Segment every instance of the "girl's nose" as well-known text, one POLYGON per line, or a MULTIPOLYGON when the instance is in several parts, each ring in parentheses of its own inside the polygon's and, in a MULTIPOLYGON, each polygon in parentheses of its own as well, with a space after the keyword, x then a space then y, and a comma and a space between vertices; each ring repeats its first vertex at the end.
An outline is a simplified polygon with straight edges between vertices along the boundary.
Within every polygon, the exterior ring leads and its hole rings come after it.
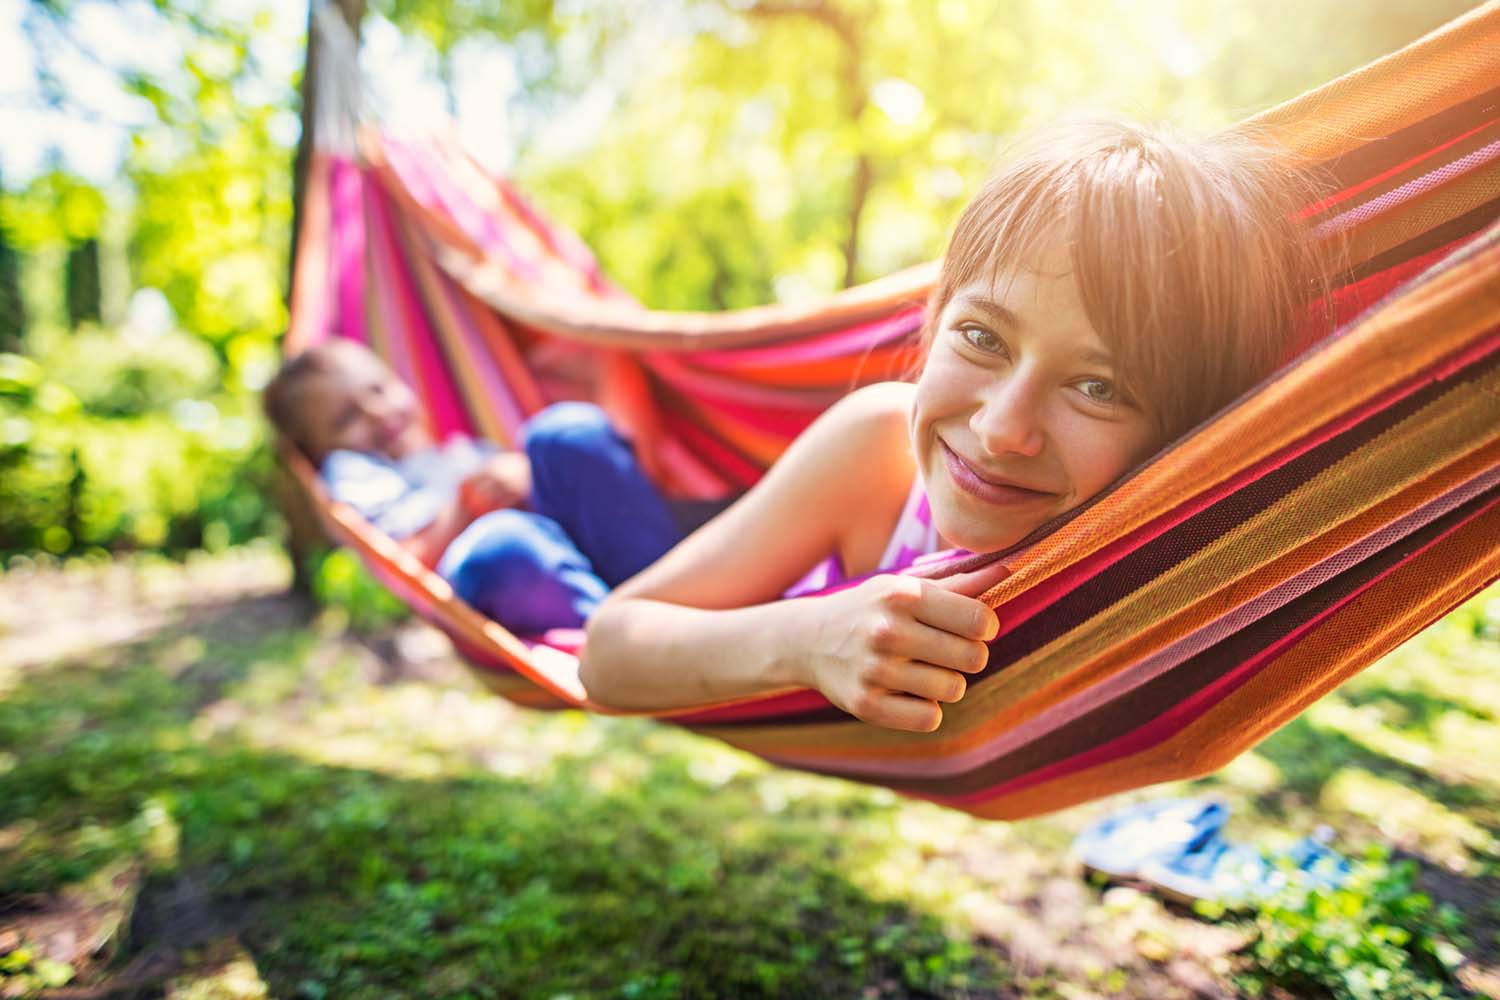
POLYGON ((984 395, 982 402, 971 418, 970 426, 980 444, 994 455, 1014 454, 1032 458, 1040 453, 1045 445, 1043 422, 1044 391, 1039 381, 1018 370, 1013 371, 995 382, 984 395))

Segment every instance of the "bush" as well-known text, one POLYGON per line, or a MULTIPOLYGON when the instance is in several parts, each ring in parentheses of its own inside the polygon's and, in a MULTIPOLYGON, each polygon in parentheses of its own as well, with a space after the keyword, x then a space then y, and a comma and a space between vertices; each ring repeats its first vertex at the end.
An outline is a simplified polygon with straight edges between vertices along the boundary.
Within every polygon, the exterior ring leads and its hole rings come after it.
POLYGON ((274 531, 279 520, 268 491, 273 461, 252 399, 223 393, 196 399, 181 394, 204 386, 182 361, 184 354, 151 369, 137 352, 102 350, 67 374, 82 393, 73 390, 36 362, 22 356, 0 354, 0 554, 44 551, 59 555, 94 549, 153 549, 175 552, 240 543, 274 531), (139 379, 121 378, 157 404, 118 404, 125 396, 108 397, 109 372, 145 372, 139 379), (115 401, 93 412, 80 395, 95 390, 115 401))
POLYGON ((1246 947, 1247 968, 1237 976, 1238 985, 1257 996, 1276 986, 1298 997, 1325 997, 1337 1000, 1427 1000, 1460 995, 1452 974, 1463 958, 1453 942, 1461 936, 1460 916, 1449 905, 1434 906, 1430 897, 1413 889, 1417 866, 1410 860, 1391 865, 1382 849, 1373 850, 1344 886, 1336 890, 1311 891, 1290 889, 1261 905, 1253 917, 1256 938, 1246 947))
POLYGON ((409 608, 387 590, 369 571, 352 551, 344 548, 313 554, 309 574, 315 599, 323 607, 335 609, 347 616, 347 624, 357 632, 374 632, 406 619, 411 613, 409 608))
POLYGON ((85 327, 65 337, 52 350, 38 357, 49 379, 72 391, 88 414, 104 417, 133 417, 155 412, 168 412, 184 402, 209 399, 219 393, 223 372, 215 351, 201 339, 176 331, 148 337, 127 337, 110 330, 85 327))

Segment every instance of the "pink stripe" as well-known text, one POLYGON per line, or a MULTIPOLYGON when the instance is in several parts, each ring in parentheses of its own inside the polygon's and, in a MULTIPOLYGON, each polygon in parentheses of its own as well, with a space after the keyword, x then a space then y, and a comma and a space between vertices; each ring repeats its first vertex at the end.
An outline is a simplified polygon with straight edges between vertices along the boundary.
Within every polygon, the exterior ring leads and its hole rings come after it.
POLYGON ((920 305, 890 317, 879 319, 845 329, 838 329, 813 336, 801 337, 771 346, 730 350, 706 350, 693 352, 688 356, 693 364, 729 370, 761 366, 778 366, 804 361, 814 361, 843 356, 853 356, 909 335, 920 325, 924 309, 920 305))
POLYGON ((489 211, 474 204, 467 194, 455 185, 447 168, 430 148, 404 147, 403 152, 406 163, 413 176, 420 177, 431 200, 430 206, 438 210, 488 253, 500 255, 511 272, 530 282, 542 281, 542 274, 536 262, 519 254, 489 211))
POLYGON ((457 324, 456 337, 448 342, 449 348, 460 356, 455 360, 478 382, 482 398, 473 401, 474 406, 486 408, 505 429, 510 440, 514 443, 517 430, 525 418, 512 389, 505 379, 469 311, 471 307, 460 288, 445 273, 437 272, 438 289, 449 306, 448 311, 457 324))
POLYGON ((422 399, 423 388, 419 382, 408 342, 392 325, 399 315, 399 309, 392 299, 397 283, 398 256, 380 237, 380 230, 376 223, 377 212, 376 203, 383 193, 372 177, 366 176, 362 191, 364 246, 366 324, 372 348, 380 352, 392 369, 422 399))
POLYGON ((948 799, 955 803, 972 804, 993 799, 1149 749, 1176 734, 1250 680, 1261 670, 1359 596, 1441 542, 1459 528, 1500 504, 1498 497, 1422 547, 1413 552, 1256 656, 1165 712, 1161 716, 1110 742, 989 789, 948 799))
POLYGON ((879 762, 851 768, 851 772, 908 776, 950 776, 970 771, 1041 738, 1109 702, 1149 682, 1352 567, 1500 483, 1500 467, 1488 471, 1360 540, 1146 658, 1137 661, 1120 673, 1088 686, 1078 695, 1004 732, 994 739, 972 749, 936 760, 879 762))
POLYGON ((672 478, 673 485, 683 496, 700 499, 723 498, 733 489, 728 478, 713 470, 681 442, 666 434, 655 443, 658 457, 672 478))
POLYGON ((455 181, 447 164, 441 161, 432 146, 408 147, 407 152, 412 170, 423 177, 439 211, 486 251, 502 253, 513 267, 523 267, 533 279, 537 274, 535 262, 523 261, 514 251, 495 217, 487 210, 476 204, 455 181))
POLYGON ((752 406, 723 399, 713 400, 712 408, 716 411, 731 417, 750 427, 781 436, 789 440, 800 434, 825 409, 822 405, 803 403, 795 409, 785 406, 778 407, 752 406))
POLYGON ((639 354, 639 360, 663 380, 700 403, 715 405, 721 400, 734 400, 748 405, 775 408, 785 408, 792 405, 807 405, 822 408, 828 404, 827 393, 819 390, 791 390, 739 382, 729 376, 695 371, 685 365, 679 357, 669 352, 656 351, 639 354))
POLYGON ((387 313, 393 342, 399 340, 410 353, 412 368, 407 380, 417 393, 432 423, 433 432, 440 440, 454 433, 471 433, 472 428, 460 404, 460 395, 445 367, 436 345, 435 333, 425 313, 411 274, 402 267, 407 249, 398 242, 385 198, 383 194, 370 199, 371 221, 385 268, 384 294, 389 299, 392 311, 387 313))
POLYGON ((1500 157, 1500 141, 1496 141, 1396 188, 1351 210, 1328 220, 1314 229, 1314 236, 1320 238, 1365 222, 1413 198, 1500 157))
POLYGON ((570 231, 554 225, 541 215, 512 185, 502 180, 497 183, 501 194, 518 219, 562 261, 583 278, 597 297, 608 300, 634 302, 633 298, 610 282, 604 274, 592 252, 583 241, 570 231))
POLYGON ((692 421, 677 413, 668 412, 663 414, 663 427, 680 441, 690 450, 700 455, 720 473, 742 488, 752 485, 764 471, 755 463, 730 447, 697 422, 692 421))
POLYGON ((333 263, 336 287, 337 304, 336 333, 364 344, 370 342, 364 314, 365 234, 362 201, 363 179, 358 169, 350 162, 339 158, 332 163, 333 263))
POLYGON ((1500 348, 1500 329, 1428 370, 1413 377, 1329 423, 1259 463, 1246 468, 1206 492, 1194 496, 1174 510, 1035 585, 996 609, 1002 622, 1000 636, 1009 633, 1079 585, 1096 576, 1126 556, 1244 486, 1263 478, 1266 474, 1425 387, 1500 348))

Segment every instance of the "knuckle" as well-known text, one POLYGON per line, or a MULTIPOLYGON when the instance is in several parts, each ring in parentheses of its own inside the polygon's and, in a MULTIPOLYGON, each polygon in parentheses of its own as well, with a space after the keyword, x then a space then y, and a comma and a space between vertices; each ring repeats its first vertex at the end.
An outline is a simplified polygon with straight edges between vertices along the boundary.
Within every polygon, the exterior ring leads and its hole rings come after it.
POLYGON ((879 615, 872 620, 868 629, 868 640, 870 648, 877 653, 888 653, 893 652, 899 637, 899 626, 895 619, 886 615, 879 615))
POLYGON ((921 581, 916 578, 891 574, 883 577, 880 595, 882 605, 890 609, 897 610, 909 609, 919 601, 922 593, 921 581))

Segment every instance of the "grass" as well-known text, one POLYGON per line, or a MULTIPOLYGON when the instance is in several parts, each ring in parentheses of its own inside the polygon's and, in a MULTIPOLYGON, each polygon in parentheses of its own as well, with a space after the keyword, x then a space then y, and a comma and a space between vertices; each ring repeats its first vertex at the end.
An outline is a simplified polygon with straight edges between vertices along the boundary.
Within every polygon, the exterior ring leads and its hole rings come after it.
MULTIPOLYGON (((311 622, 281 591, 286 569, 271 553, 248 552, 180 567, 150 563, 12 572, 0 582, 0 694, 0 992, 195 997, 1040 997, 1233 995, 1250 953, 1246 925, 1207 921, 1126 887, 1100 889, 1080 879, 1065 857, 1068 839, 1105 804, 1018 824, 985 823, 864 787, 778 770, 715 743, 642 721, 524 712, 481 692, 423 628, 403 624, 359 637, 332 614, 311 622)), ((1466 929, 1460 979, 1473 993, 1500 993, 1500 757, 1494 753, 1500 709, 1500 589, 1479 597, 1199 787, 1216 789, 1236 806, 1230 835, 1271 844, 1328 823, 1351 853, 1386 843, 1419 865, 1418 885, 1452 907, 1466 929)))

